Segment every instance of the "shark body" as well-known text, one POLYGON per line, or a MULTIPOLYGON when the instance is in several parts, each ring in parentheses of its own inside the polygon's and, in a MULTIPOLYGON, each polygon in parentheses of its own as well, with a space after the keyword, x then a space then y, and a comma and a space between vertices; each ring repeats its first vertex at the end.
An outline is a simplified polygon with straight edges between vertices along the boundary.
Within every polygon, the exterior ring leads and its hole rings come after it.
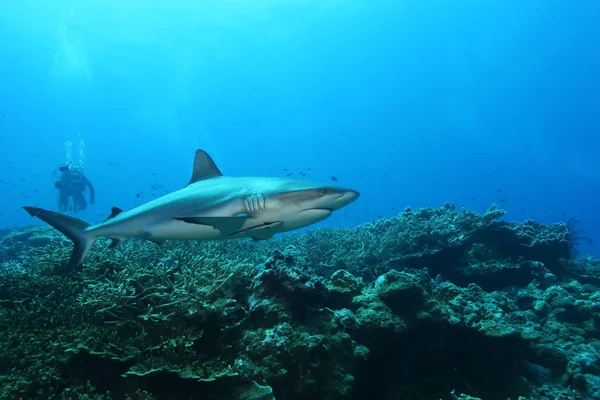
POLYGON ((186 187, 124 212, 115 207, 107 220, 95 225, 67 215, 35 207, 22 207, 32 216, 37 217, 49 224, 73 241, 74 247, 69 263, 73 267, 80 265, 98 237, 108 237, 112 239, 111 247, 115 247, 126 238, 135 237, 147 239, 159 244, 167 240, 219 240, 249 237, 258 240, 268 239, 277 233, 298 229, 326 219, 335 211, 355 201, 360 196, 357 191, 341 187, 290 179, 267 177, 232 177, 223 175, 209 155, 204 150, 196 150, 192 178, 186 187))

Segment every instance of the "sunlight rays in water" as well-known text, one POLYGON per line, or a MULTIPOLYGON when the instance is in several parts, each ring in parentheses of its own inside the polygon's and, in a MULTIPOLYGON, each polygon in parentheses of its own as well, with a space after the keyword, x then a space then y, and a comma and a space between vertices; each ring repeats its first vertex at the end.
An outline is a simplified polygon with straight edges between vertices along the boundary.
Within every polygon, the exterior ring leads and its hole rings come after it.
POLYGON ((51 74, 53 78, 69 82, 88 82, 92 80, 93 74, 87 53, 85 45, 82 39, 73 34, 70 26, 73 22, 75 15, 72 10, 66 13, 61 13, 61 20, 57 27, 57 33, 58 45, 53 55, 52 60, 51 74))

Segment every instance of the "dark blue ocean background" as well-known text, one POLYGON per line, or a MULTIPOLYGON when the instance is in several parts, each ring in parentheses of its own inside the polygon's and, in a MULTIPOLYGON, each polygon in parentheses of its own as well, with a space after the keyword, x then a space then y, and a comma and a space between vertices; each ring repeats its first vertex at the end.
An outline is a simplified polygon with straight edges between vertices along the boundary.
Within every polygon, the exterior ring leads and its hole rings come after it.
POLYGON ((361 191, 361 199, 320 225, 353 225, 395 215, 405 207, 439 206, 447 202, 481 211, 496 203, 507 210, 506 219, 520 221, 529 218, 545 223, 577 219, 595 244, 581 243, 581 251, 598 254, 600 231, 598 204, 600 160, 600 2, 591 0, 561 1, 286 0, 282 1, 0 1, 0 228, 37 223, 19 207, 26 205, 57 209, 57 193, 52 184, 52 170, 66 161, 65 142, 72 141, 72 158, 77 162, 82 139, 85 171, 97 189, 96 203, 78 216, 95 223, 105 218, 112 205, 127 209, 184 186, 189 179, 194 150, 201 147, 211 153, 224 173, 234 175, 281 176, 307 171, 305 179, 327 182, 335 175, 341 184, 361 191))

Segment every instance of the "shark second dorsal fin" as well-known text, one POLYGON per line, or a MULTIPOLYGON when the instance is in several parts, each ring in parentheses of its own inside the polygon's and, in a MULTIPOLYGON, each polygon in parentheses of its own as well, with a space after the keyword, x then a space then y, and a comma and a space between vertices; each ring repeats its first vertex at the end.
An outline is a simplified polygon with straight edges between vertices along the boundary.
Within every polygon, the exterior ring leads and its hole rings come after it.
POLYGON ((111 210, 111 214, 106 218, 104 222, 116 217, 118 215, 123 212, 123 210, 117 207, 112 207, 111 210))
POLYGON ((195 154, 192 176, 189 182, 186 186, 188 186, 199 181, 216 177, 223 175, 214 162, 210 155, 206 152, 202 150, 198 149, 195 154))

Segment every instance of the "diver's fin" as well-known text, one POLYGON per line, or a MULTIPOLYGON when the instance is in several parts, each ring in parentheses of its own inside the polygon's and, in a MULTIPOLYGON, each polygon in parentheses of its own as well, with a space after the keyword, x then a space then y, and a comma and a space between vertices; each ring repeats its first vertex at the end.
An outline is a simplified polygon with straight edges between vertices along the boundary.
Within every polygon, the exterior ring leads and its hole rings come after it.
POLYGON ((105 222, 111 219, 116 217, 118 215, 123 212, 123 210, 117 207, 112 207, 111 209, 111 213, 106 219, 104 222, 105 222))
POLYGON ((24 206, 23 208, 33 217, 37 217, 47 223, 70 239, 74 245, 72 253, 69 261, 69 265, 74 268, 78 266, 82 263, 88 252, 95 242, 97 238, 90 235, 84 230, 92 225, 85 221, 63 214, 35 207, 24 206))
POLYGON ((211 226, 216 229, 226 234, 230 234, 233 232, 238 231, 249 218, 249 217, 242 215, 238 216, 230 217, 176 217, 175 219, 188 223, 202 225, 211 226))
POLYGON ((223 175, 216 165, 214 161, 209 154, 202 150, 198 149, 195 154, 195 157, 193 165, 193 170, 191 178, 189 182, 186 186, 188 186, 199 181, 216 177, 223 175))

